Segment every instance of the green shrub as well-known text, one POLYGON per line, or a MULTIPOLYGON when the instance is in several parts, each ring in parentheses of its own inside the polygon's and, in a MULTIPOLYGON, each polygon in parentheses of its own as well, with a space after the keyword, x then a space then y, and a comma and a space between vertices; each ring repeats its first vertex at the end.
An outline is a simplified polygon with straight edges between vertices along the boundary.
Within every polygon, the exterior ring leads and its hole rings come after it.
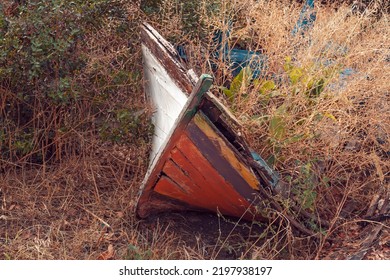
MULTIPOLYGON (((136 23, 130 21, 122 0, 85 0, 68 1, 64 0, 38 1, 23 1, 12 13, 6 13, 4 7, 0 6, 0 63, 1 117, 1 157, 5 159, 29 159, 35 162, 39 162, 55 154, 57 158, 61 157, 61 147, 73 141, 72 149, 77 149, 77 141, 74 137, 78 137, 87 130, 100 130, 99 125, 110 125, 117 122, 117 118, 108 112, 128 109, 123 101, 114 96, 116 92, 127 90, 129 85, 140 84, 141 75, 134 75, 136 66, 129 58, 130 52, 123 58, 113 50, 109 49, 111 44, 129 51, 128 40, 138 31, 129 28, 136 23), (99 57, 95 58, 91 52, 98 48, 107 47, 106 53, 116 64, 110 61, 100 64, 97 72, 91 71, 90 66, 92 59, 99 62, 99 57), (91 46, 86 42, 97 42, 99 32, 106 32, 111 40, 100 42, 100 46, 91 46)), ((131 122, 133 126, 127 128, 120 134, 121 140, 136 139, 130 135, 140 132, 139 126, 144 120, 143 114, 138 122, 131 122)), ((140 90, 140 86, 134 86, 134 90, 140 90)), ((124 99, 123 95, 117 95, 124 99)))

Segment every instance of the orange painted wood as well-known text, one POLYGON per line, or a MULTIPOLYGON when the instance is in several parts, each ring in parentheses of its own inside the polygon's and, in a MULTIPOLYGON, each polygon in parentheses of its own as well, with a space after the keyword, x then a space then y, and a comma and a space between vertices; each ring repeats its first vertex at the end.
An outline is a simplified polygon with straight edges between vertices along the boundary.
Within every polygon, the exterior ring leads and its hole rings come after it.
MULTIPOLYGON (((176 149, 171 150, 171 157, 172 161, 167 161, 162 172, 177 184, 170 184, 170 188, 176 188, 176 190, 170 190, 166 184, 161 187, 159 181, 154 190, 161 194, 168 195, 173 198, 181 200, 186 203, 198 207, 208 209, 212 211, 217 210, 223 214, 232 216, 241 217, 250 206, 249 202, 236 192, 232 185, 225 181, 215 169, 207 160, 187 136, 183 134, 177 143, 176 149), (180 189, 177 185, 181 185, 180 189)), ((251 216, 249 211, 246 216, 251 216)))
MULTIPOLYGON (((194 89, 194 83, 197 79, 188 74, 184 66, 178 61, 175 49, 150 26, 146 24, 142 27, 141 37, 145 51, 143 56, 152 54, 164 69, 154 69, 151 60, 144 59, 148 69, 152 71, 160 71, 162 75, 168 75, 186 95, 192 92, 187 102, 177 118, 169 134, 153 158, 141 187, 142 191, 137 204, 137 215, 143 218, 155 212, 173 209, 192 209, 196 210, 205 209, 222 212, 222 214, 240 217, 244 214, 246 219, 252 219, 253 215, 247 211, 257 199, 256 194, 260 186, 257 176, 253 172, 247 161, 247 157, 251 158, 249 150, 245 148, 246 144, 229 125, 236 123, 234 118, 229 112, 211 93, 206 92, 212 79, 202 76, 194 89), (221 122, 217 125, 211 122, 208 118, 216 122, 221 119, 225 120, 221 126, 227 128, 220 130, 221 122), (227 139, 234 140, 234 146, 227 139), (225 130, 229 131, 229 136, 226 136, 225 130), (244 155, 241 150, 247 151, 244 155)), ((159 90, 155 89, 155 94, 159 94, 159 90)), ((164 103, 164 98, 157 101, 164 103)))
MULTIPOLYGON (((177 184, 183 191, 184 192, 190 196, 195 195, 202 188, 196 184, 194 179, 189 177, 190 175, 183 166, 179 166, 171 159, 169 159, 165 164, 163 168, 163 173, 176 182, 177 184)), ((186 166, 190 163, 186 162, 186 166)))
POLYGON ((244 159, 226 139, 223 135, 220 134, 218 130, 203 113, 199 112, 194 118, 187 128, 187 133, 189 137, 215 167, 221 167, 223 166, 231 171, 226 173, 234 180, 232 175, 235 174, 235 185, 243 187, 245 185, 250 187, 254 190, 258 190, 260 186, 257 178, 248 166, 248 163, 244 159))
POLYGON ((146 217, 151 208, 147 205, 150 200, 153 189, 158 180, 161 175, 162 168, 169 158, 169 154, 179 138, 184 132, 189 122, 192 121, 193 117, 197 112, 199 107, 203 100, 204 96, 212 85, 212 77, 208 75, 202 75, 199 79, 187 101, 174 124, 174 125, 169 135, 167 135, 166 142, 163 143, 151 164, 145 177, 142 188, 143 190, 137 205, 137 212, 140 217, 146 217))
POLYGON ((185 202, 188 195, 185 191, 168 177, 164 176, 161 176, 161 177, 158 181, 155 187, 155 191, 160 194, 185 202))

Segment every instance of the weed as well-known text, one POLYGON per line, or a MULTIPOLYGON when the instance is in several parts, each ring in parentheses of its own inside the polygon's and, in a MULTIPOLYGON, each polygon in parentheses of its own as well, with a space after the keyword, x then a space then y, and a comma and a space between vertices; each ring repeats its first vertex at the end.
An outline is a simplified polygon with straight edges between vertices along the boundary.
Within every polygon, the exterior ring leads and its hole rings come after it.
POLYGON ((108 248, 115 250, 115 257, 126 259, 207 259, 214 258, 269 259, 303 259, 328 258, 331 251, 341 255, 331 258, 345 258, 335 246, 354 249, 359 247, 359 239, 364 229, 355 222, 362 219, 376 197, 384 200, 388 197, 389 163, 389 85, 388 14, 382 13, 380 17, 370 8, 385 2, 372 1, 365 12, 356 15, 347 5, 339 5, 337 10, 318 4, 316 8, 317 19, 312 29, 307 30, 304 37, 291 34, 299 16, 301 6, 291 1, 258 1, 254 0, 216 1, 203 0, 199 2, 174 0, 142 1, 143 13, 137 1, 107 0, 67 1, 23 1, 17 6, 12 5, 14 1, 3 0, 0 7, 0 259, 96 259, 108 248), (202 214, 168 214, 164 221, 140 221, 135 218, 135 206, 139 187, 147 170, 151 128, 142 90, 142 66, 139 41, 138 26, 142 20, 148 20, 172 42, 185 45, 189 66, 199 73, 215 73, 215 82, 223 88, 212 92, 229 107, 242 124, 251 146, 270 162, 278 171, 290 197, 276 196, 283 206, 282 211, 277 211, 265 200, 259 207, 259 211, 270 219, 268 224, 232 222, 202 214), (213 37, 218 29, 231 34, 222 40, 229 47, 262 52, 267 58, 267 65, 259 78, 254 79, 247 68, 234 78, 229 63, 214 55, 216 46, 213 37), (301 235, 293 229, 285 215, 292 215, 320 235, 318 239, 301 235), (102 226, 102 220, 111 227, 102 226))

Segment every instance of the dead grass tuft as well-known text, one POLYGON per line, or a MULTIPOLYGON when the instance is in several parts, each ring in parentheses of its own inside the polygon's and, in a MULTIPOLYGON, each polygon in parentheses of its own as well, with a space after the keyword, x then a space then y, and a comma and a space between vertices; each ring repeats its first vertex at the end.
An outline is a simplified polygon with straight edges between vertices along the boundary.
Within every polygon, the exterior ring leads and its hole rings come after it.
MULTIPOLYGON (((302 7, 298 3, 287 1, 213 1, 203 0, 195 8, 187 1, 162 0, 156 10, 141 11, 138 3, 122 3, 130 23, 122 34, 119 18, 104 23, 105 28, 90 29, 83 42, 83 55, 87 62, 85 71, 78 73, 74 80, 86 86, 81 99, 71 111, 50 111, 41 104, 36 105, 46 117, 39 125, 53 127, 53 119, 75 124, 72 129, 55 137, 53 160, 34 164, 24 158, 0 160, 0 258, 9 259, 292 259, 348 258, 356 253, 371 234, 368 228, 382 226, 366 258, 388 259, 388 220, 373 221, 368 218, 389 213, 386 203, 389 198, 389 153, 390 149, 389 82, 390 66, 389 17, 386 13, 379 17, 368 10, 363 13, 351 13, 348 6, 342 5, 336 10, 328 6, 316 5, 317 21, 304 37, 290 35, 302 7), (213 66, 216 80, 215 93, 243 123, 243 128, 251 146, 270 162, 280 174, 285 186, 284 192, 292 196, 278 198, 285 208, 283 213, 268 208, 270 224, 244 223, 209 214, 185 213, 162 214, 143 221, 135 218, 135 206, 140 184, 147 170, 150 132, 149 113, 143 95, 138 25, 145 18, 174 43, 185 45, 189 59, 188 65, 197 71, 211 73, 213 66), (213 57, 213 32, 218 29, 227 30, 229 20, 232 24, 230 39, 225 38, 229 46, 263 51, 267 65, 257 85, 253 82, 244 83, 232 102, 219 90, 219 86, 230 86, 233 78, 228 63, 213 57), (320 234, 320 238, 302 236, 291 225, 286 217, 293 207, 297 218, 310 229, 320 234), (261 83, 272 80, 276 87, 260 94, 261 83), (312 94, 313 86, 323 78, 324 82, 320 94, 312 94), (341 70, 353 69, 353 75, 341 77, 341 70), (292 70, 302 74, 292 84, 292 70), (327 221, 326 227, 315 222, 318 218, 327 221), (100 111, 93 110, 91 104, 100 103, 100 111), (309 214, 316 219, 306 218, 297 209, 309 214), (131 77, 118 82, 124 72, 131 77)), ((32 154, 48 147, 34 144, 32 154)))
MULTIPOLYGON (((220 9, 213 13, 206 9, 200 11, 204 29, 210 34, 215 30, 230 30, 230 37, 225 39, 230 48, 243 47, 249 50, 262 50, 266 58, 267 67, 258 81, 241 82, 241 87, 232 100, 225 99, 227 104, 242 122, 253 147, 269 160, 280 173, 292 197, 283 203, 287 205, 295 205, 318 218, 331 222, 329 227, 320 228, 309 219, 303 221, 315 231, 322 232, 323 236, 319 242, 301 239, 292 232, 290 225, 276 223, 277 233, 254 252, 252 257, 276 258, 286 258, 282 251, 288 251, 289 258, 300 258, 300 248, 307 248, 304 258, 319 257, 340 230, 348 228, 349 224, 344 227, 345 221, 361 218, 365 216, 372 197, 376 195, 385 200, 389 199, 389 99, 389 86, 387 80, 389 73, 389 28, 388 13, 378 17, 374 5, 367 8, 364 13, 352 13, 350 7, 341 5, 336 10, 327 6, 316 6, 317 17, 314 27, 303 36, 292 36, 291 32, 299 15, 300 6, 289 1, 220 1, 220 9), (261 92, 261 86, 266 81, 273 81, 275 88, 266 92, 261 92), (310 93, 318 81, 322 82, 321 93, 310 93), (350 75, 343 75, 345 70, 354 72, 350 75)), ((219 85, 229 86, 233 79, 229 72, 229 66, 221 60, 213 59, 211 52, 206 52, 201 60, 196 54, 189 64, 204 61, 193 68, 210 71, 210 65, 217 64, 216 80, 219 85)), ((210 38, 192 49, 212 50, 213 42, 210 38)), ((203 5, 210 5, 206 0, 203 5)))

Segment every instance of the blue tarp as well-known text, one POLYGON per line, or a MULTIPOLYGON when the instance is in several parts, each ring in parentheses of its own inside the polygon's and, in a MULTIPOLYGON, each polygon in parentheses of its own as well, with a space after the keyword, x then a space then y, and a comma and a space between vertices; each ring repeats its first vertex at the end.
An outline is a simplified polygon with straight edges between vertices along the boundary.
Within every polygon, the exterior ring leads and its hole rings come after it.
MULTIPOLYGON (((252 78, 256 79, 260 77, 262 72, 267 68, 267 56, 261 52, 246 50, 235 48, 229 48, 228 44, 232 22, 229 22, 228 26, 228 30, 224 32, 220 30, 216 31, 213 38, 213 41, 215 45, 215 49, 212 53, 213 58, 216 60, 222 59, 222 61, 228 64, 232 72, 233 76, 237 76, 242 69, 249 66, 252 71, 252 78)), ((312 28, 316 19, 315 4, 315 0, 306 0, 302 8, 298 19, 291 33, 294 36, 299 35, 304 36, 307 31, 312 28)), ((355 70, 348 68, 340 73, 340 81, 345 81, 347 77, 353 74, 355 70)), ((182 59, 187 60, 187 55, 183 46, 178 46, 177 51, 182 59)), ((326 62, 330 64, 334 62, 330 61, 326 62)), ((217 68, 216 63, 212 67, 217 68)))
POLYGON ((305 32, 313 26, 316 19, 316 13, 314 9, 314 0, 307 0, 301 10, 299 18, 292 32, 293 35, 299 34, 303 36, 305 32))
POLYGON ((260 75, 266 64, 266 56, 261 53, 262 52, 244 50, 235 48, 230 49, 227 42, 230 34, 230 30, 224 33, 219 29, 215 34, 213 40, 216 45, 216 50, 212 54, 215 59, 221 59, 221 57, 224 62, 228 63, 233 75, 234 76, 238 75, 242 69, 248 66, 252 69, 253 78, 258 78, 260 75))

